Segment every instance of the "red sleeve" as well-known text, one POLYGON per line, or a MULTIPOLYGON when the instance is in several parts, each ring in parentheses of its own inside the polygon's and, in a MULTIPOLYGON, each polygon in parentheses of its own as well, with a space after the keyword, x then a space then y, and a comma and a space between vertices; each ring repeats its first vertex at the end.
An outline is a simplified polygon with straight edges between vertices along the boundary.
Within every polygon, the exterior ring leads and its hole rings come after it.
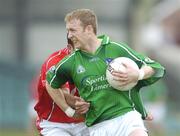
MULTIPOLYGON (((65 49, 58 51, 52 54, 46 61, 43 65, 41 71, 41 76, 42 76, 41 80, 44 80, 44 84, 45 84, 46 78, 46 74, 49 69, 53 66, 55 65, 60 61, 67 55, 67 51, 65 50, 67 50, 65 47, 65 49)), ((68 89, 69 89, 69 84, 67 83, 62 86, 65 87, 68 89)))

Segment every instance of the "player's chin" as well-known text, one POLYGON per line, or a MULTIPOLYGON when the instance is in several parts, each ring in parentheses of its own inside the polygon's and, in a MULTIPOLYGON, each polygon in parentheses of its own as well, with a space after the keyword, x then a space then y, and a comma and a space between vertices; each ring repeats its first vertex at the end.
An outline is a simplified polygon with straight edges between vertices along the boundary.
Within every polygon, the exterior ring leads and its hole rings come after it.
POLYGON ((75 47, 77 49, 81 49, 81 46, 78 44, 76 44, 75 47))

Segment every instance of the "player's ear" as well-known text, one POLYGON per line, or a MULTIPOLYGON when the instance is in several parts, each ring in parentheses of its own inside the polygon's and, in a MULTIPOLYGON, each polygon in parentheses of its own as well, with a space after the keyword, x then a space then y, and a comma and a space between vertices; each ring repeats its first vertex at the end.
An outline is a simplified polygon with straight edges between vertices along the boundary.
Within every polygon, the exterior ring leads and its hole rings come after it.
POLYGON ((88 25, 87 24, 86 29, 88 33, 92 33, 93 32, 93 28, 92 25, 88 25))

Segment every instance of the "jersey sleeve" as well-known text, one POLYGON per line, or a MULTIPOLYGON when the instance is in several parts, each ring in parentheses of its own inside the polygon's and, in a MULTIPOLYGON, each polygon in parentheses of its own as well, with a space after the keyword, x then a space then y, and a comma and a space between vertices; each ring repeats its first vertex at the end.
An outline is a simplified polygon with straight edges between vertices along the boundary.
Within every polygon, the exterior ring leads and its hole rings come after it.
POLYGON ((131 98, 134 104, 134 108, 140 113, 141 113, 142 119, 145 119, 147 116, 148 115, 143 103, 140 93, 139 88, 135 87, 137 88, 133 88, 133 90, 131 92, 131 98))
POLYGON ((46 75, 46 79, 49 84, 50 84, 52 88, 59 88, 68 81, 70 81, 70 78, 69 73, 70 75, 69 68, 71 67, 69 67, 67 62, 64 62, 64 59, 61 61, 56 65, 50 67, 46 75))
POLYGON ((151 59, 148 57, 142 55, 138 55, 138 56, 141 60, 142 61, 142 65, 145 65, 150 66, 155 70, 155 74, 150 77, 146 79, 142 80, 139 81, 138 85, 141 87, 153 84, 154 83, 163 77, 165 73, 165 69, 160 63, 156 61, 151 59))

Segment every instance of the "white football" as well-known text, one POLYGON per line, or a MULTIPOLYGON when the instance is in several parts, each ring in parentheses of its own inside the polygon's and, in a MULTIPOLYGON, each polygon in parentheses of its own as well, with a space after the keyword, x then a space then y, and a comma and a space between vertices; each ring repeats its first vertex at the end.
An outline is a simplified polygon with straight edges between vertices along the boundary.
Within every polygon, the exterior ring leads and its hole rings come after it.
POLYGON ((130 83, 126 85, 122 86, 121 87, 121 82, 119 81, 117 81, 113 79, 113 75, 111 74, 113 70, 118 71, 126 71, 126 67, 121 63, 123 63, 134 68, 134 69, 139 70, 139 68, 137 64, 132 60, 130 58, 124 57, 120 57, 116 58, 110 62, 106 70, 106 77, 109 84, 114 88, 121 91, 127 91, 133 88, 137 83, 137 82, 130 83))

